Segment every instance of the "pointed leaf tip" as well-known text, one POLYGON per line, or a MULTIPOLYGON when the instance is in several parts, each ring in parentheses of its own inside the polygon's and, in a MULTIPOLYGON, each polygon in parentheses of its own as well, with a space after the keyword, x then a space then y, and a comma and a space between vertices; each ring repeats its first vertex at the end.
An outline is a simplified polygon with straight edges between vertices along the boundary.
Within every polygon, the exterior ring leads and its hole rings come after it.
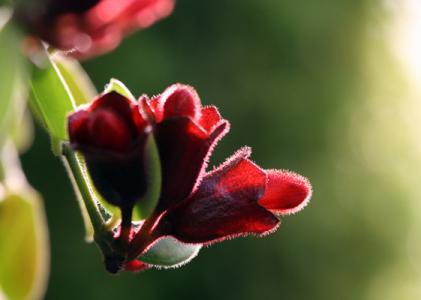
POLYGON ((112 78, 110 81, 106 86, 104 91, 103 94, 109 93, 114 91, 123 96, 133 101, 137 101, 135 97, 127 87, 122 82, 117 79, 112 78))

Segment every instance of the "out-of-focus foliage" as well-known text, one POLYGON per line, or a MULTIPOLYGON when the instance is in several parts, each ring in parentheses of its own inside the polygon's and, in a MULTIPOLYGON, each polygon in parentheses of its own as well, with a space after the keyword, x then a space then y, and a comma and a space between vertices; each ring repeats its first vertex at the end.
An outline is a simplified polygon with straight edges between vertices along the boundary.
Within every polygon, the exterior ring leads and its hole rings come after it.
POLYGON ((15 27, 11 23, 6 21, 10 18, 10 11, 0 8, 0 82, 0 97, 1 101, 0 110, 0 140, 5 140, 9 132, 13 129, 15 125, 21 121, 25 105, 26 91, 26 66, 21 52, 19 51, 21 38, 20 34, 15 27))
POLYGON ((38 299, 44 294, 48 272, 48 257, 49 253, 44 212, 37 195, 31 192, 23 194, 9 194, 0 200, 0 299, 17 300, 38 299))
POLYGON ((24 158, 24 165, 33 184, 45 194, 52 238, 52 275, 46 299, 198 299, 321 299, 370 299, 418 299, 421 294, 421 240, 419 234, 421 228, 419 171, 421 167, 419 136, 420 93, 408 81, 396 56, 392 36, 401 6, 414 0, 397 1, 359 0, 211 1, 180 0, 172 17, 126 40, 115 52, 84 64, 99 90, 113 77, 121 79, 138 97, 141 93, 156 94, 175 81, 190 84, 197 88, 205 104, 214 103, 232 124, 232 131, 216 149, 214 165, 245 143, 254 148, 253 159, 264 167, 288 168, 309 177, 314 187, 314 196, 309 206, 293 218, 286 218, 276 234, 264 239, 240 239, 202 250, 200 257, 182 269, 112 277, 104 272, 97 249, 83 242, 83 227, 70 185, 58 161, 51 157, 47 137, 40 131, 33 149, 24 158))

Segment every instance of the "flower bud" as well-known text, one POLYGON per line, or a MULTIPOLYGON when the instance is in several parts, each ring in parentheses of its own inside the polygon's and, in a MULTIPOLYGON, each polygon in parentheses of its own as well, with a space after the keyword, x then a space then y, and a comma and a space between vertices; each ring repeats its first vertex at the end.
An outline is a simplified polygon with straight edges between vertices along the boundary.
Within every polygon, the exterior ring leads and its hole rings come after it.
POLYGON ((136 103, 115 92, 112 92, 101 96, 95 100, 88 106, 80 109, 69 117, 69 134, 72 147, 83 154, 90 174, 95 187, 105 200, 114 205, 121 207, 132 207, 147 191, 147 178, 145 162, 145 147, 151 128, 142 117, 137 108, 136 103))

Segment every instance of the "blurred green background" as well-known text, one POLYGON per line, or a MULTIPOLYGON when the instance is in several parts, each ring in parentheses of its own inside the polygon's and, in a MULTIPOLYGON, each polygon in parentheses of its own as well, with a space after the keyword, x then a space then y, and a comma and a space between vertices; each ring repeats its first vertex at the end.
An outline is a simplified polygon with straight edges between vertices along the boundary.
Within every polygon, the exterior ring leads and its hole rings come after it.
POLYGON ((51 274, 46 299, 243 299, 247 300, 276 299, 421 299, 421 213, 419 204, 421 155, 418 129, 421 115, 419 82, 406 67, 415 63, 406 61, 402 51, 412 39, 396 39, 416 28, 399 21, 417 0, 391 1, 369 0, 276 0, 211 1, 179 0, 173 15, 149 29, 132 35, 114 52, 83 64, 99 90, 113 77, 120 79, 136 94, 158 94, 172 83, 181 82, 196 87, 204 104, 215 104, 232 125, 231 133, 221 141, 212 159, 212 164, 218 164, 243 145, 250 145, 254 151, 252 158, 263 167, 291 169, 308 177, 314 186, 314 196, 308 207, 297 215, 285 218, 279 231, 265 238, 248 238, 232 240, 201 251, 200 255, 185 267, 178 269, 111 276, 105 272, 97 247, 84 242, 83 226, 75 197, 60 161, 51 155, 48 137, 38 128, 34 146, 23 157, 23 164, 32 185, 44 195, 52 248, 51 274))

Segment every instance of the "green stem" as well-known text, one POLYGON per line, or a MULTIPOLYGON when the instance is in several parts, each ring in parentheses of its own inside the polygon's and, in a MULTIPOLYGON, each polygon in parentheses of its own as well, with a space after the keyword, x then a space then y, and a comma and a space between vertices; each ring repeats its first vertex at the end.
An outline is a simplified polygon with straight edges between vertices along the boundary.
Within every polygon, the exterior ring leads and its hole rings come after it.
POLYGON ((82 211, 85 211, 87 215, 87 219, 91 222, 94 232, 94 239, 104 256, 105 265, 108 271, 112 273, 117 273, 122 270, 122 267, 126 259, 126 250, 127 246, 116 241, 110 224, 104 220, 99 209, 91 187, 86 177, 86 171, 83 167, 78 156, 70 147, 68 143, 63 143, 62 148, 62 152, 65 159, 65 164, 69 170, 69 174, 74 183, 76 191, 80 193, 83 206, 82 211))
POLYGON ((111 273, 116 273, 122 270, 124 263, 135 259, 159 236, 154 227, 159 215, 153 215, 145 221, 140 230, 131 242, 130 237, 132 229, 132 209, 122 209, 122 216, 121 230, 119 238, 116 240, 110 227, 110 223, 105 222, 101 215, 91 188, 87 181, 85 172, 76 153, 70 147, 68 143, 62 144, 62 152, 65 159, 66 166, 68 167, 70 176, 74 182, 75 188, 79 191, 88 216, 93 226, 95 240, 104 254, 106 267, 111 273))
POLYGON ((76 192, 80 191, 82 212, 86 214, 85 221, 89 220, 93 228, 93 238, 101 250, 106 260, 108 257, 118 255, 115 248, 114 234, 107 224, 103 219, 96 203, 95 197, 92 193, 91 187, 86 179, 86 175, 84 170, 76 153, 71 149, 68 143, 64 143, 62 146, 62 152, 65 159, 65 164, 69 170, 69 174, 75 185, 76 192))
POLYGON ((76 153, 70 148, 68 144, 63 144, 62 151, 65 161, 70 172, 69 173, 74 181, 75 185, 80 193, 83 202, 92 225, 94 229, 95 233, 104 231, 106 228, 105 223, 102 218, 99 210, 96 204, 96 202, 86 181, 84 173, 76 153))
POLYGON ((124 229, 124 239, 127 238, 127 242, 116 241, 111 226, 103 218, 99 209, 91 187, 86 177, 86 171, 83 167, 78 156, 70 147, 68 143, 62 143, 62 153, 64 157, 65 163, 69 170, 69 174, 74 183, 76 191, 80 193, 83 205, 87 215, 92 225, 94 232, 94 239, 104 255, 105 263, 107 270, 112 273, 116 273, 121 271, 127 256, 126 254, 128 243, 128 239, 131 228, 131 223, 121 227, 124 229))

